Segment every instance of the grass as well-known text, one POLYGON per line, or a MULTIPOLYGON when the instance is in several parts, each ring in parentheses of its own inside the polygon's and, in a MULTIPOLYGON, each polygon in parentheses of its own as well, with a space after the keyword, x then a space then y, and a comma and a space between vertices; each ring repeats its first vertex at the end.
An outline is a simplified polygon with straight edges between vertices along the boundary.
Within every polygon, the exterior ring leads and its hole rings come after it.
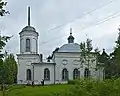
MULTIPOLYGON (((108 79, 103 81, 99 81, 90 79, 80 80, 73 80, 68 82, 68 84, 55 85, 39 86, 33 86, 35 87, 30 86, 18 85, 13 85, 9 86, 8 91, 7 91, 5 96, 120 96, 120 78, 116 79, 112 78, 114 79, 108 79), (69 85, 72 84, 74 85, 69 85)), ((2 96, 2 94, 0 91, 0 96, 2 96)))
MULTIPOLYGON (((23 86, 18 85, 20 86, 17 85, 13 87, 14 86, 11 87, 9 91, 7 91, 7 96, 52 96, 53 93, 57 92, 61 92, 67 90, 74 85, 69 85, 65 84, 67 85, 64 84, 62 85, 57 85, 43 86, 35 86, 33 87, 29 86, 25 87, 22 85, 23 86)), ((0 91, 0 96, 2 96, 2 94, 0 91)))

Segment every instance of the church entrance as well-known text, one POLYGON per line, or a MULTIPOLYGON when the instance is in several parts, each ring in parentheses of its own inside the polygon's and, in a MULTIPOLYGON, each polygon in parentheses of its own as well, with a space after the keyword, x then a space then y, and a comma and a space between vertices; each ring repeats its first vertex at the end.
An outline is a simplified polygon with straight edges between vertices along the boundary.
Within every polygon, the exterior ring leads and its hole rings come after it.
POLYGON ((31 77, 31 70, 29 69, 27 69, 27 80, 32 80, 31 77))

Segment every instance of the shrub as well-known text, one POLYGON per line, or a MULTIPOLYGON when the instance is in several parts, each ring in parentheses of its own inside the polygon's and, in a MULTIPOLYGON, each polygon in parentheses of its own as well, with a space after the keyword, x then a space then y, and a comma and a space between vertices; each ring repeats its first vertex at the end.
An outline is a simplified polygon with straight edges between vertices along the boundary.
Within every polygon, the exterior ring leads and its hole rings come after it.
POLYGON ((56 93, 58 94, 53 96, 120 96, 120 90, 119 92, 120 88, 120 78, 117 79, 108 79, 104 81, 90 80, 87 79, 83 80, 72 80, 68 81, 68 84, 74 84, 74 86, 67 91, 65 91, 61 93, 56 93))
POLYGON ((103 81, 99 81, 95 80, 97 81, 91 79, 77 80, 70 80, 69 79, 68 84, 73 84, 71 85, 67 85, 67 86, 63 84, 64 85, 54 85, 48 86, 48 85, 40 87, 35 87, 33 88, 27 87, 21 91, 21 87, 22 88, 26 87, 22 85, 10 86, 10 88, 8 88, 14 91, 10 91, 11 95, 8 96, 18 96, 19 93, 19 96, 116 96, 120 96, 120 78, 116 79, 112 78, 114 79, 107 79, 103 81), (12 95, 12 93, 12 92, 16 94, 17 95, 12 95), (24 92, 26 92, 25 94, 29 94, 27 95, 24 95, 24 94, 24 92), (19 90, 14 90, 12 89, 17 89, 19 90), (29 95, 31 94, 32 92, 32 95, 29 95))
POLYGON ((75 80, 70 80, 69 79, 68 84, 72 84, 75 85, 76 84, 75 80))
POLYGON ((69 80, 68 83, 69 84, 75 85, 80 83, 80 80, 78 79, 74 79, 76 80, 69 80))

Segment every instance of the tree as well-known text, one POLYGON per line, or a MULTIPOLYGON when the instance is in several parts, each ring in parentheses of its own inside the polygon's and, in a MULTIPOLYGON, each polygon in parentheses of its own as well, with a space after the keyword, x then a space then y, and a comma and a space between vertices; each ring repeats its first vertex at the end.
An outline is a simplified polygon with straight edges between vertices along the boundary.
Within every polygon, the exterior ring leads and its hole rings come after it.
MULTIPOLYGON (((81 42, 80 45, 80 49, 82 50, 81 55, 83 58, 81 58, 85 61, 87 61, 88 67, 89 70, 89 61, 91 61, 89 59, 90 53, 92 50, 93 49, 92 44, 92 40, 88 38, 86 41, 87 42, 81 42)), ((90 71, 89 71, 89 75, 90 75, 90 71)))
POLYGON ((111 69, 112 73, 112 76, 117 77, 119 77, 120 75, 120 28, 119 30, 119 34, 117 40, 116 42, 115 40, 116 45, 113 52, 110 54, 110 59, 112 67, 112 71, 111 69))
POLYGON ((100 51, 98 47, 94 49, 95 54, 97 55, 96 58, 96 65, 99 61, 100 55, 100 51))
POLYGON ((87 51, 87 53, 90 53, 92 50, 93 49, 92 44, 92 40, 88 38, 86 42, 87 47, 86 45, 87 51))
POLYGON ((2 83, 2 81, 4 77, 3 78, 4 74, 3 70, 4 66, 3 65, 3 61, 0 57, 0 83, 2 83))
MULTIPOLYGON (((116 45, 114 52, 115 57, 115 61, 119 68, 120 66, 120 33, 119 31, 119 35, 116 42, 115 41, 116 45)), ((119 30, 120 32, 120 29, 119 30)))
POLYGON ((16 62, 13 54, 9 54, 11 55, 8 55, 5 59, 3 63, 5 72, 4 76, 5 74, 5 82, 9 84, 14 84, 12 83, 16 82, 17 76, 17 62, 16 62))
MULTIPOLYGON (((5 85, 3 83, 5 82, 3 82, 5 75, 3 75, 5 71, 6 72, 7 71, 3 68, 5 67, 3 64, 3 60, 2 59, 4 55, 5 54, 0 54, 0 82, 2 79, 2 85, 1 86, 5 85)), ((11 37, 9 36, 1 36, 0 34, 0 53, 1 53, 3 48, 5 47, 6 43, 11 37)), ((4 8, 5 5, 6 7, 7 2, 6 2, 2 0, 0 0, 0 16, 4 16, 10 12, 8 10, 7 12, 4 8)), ((4 92, 5 93, 4 88, 3 87, 3 96, 5 96, 4 92)))
POLYGON ((96 58, 96 64, 98 64, 100 57, 100 51, 98 47, 94 49, 95 54, 97 55, 96 58))
POLYGON ((8 5, 6 4, 8 3, 2 0, 0 0, 0 16, 4 16, 5 14, 9 14, 9 11, 6 11, 4 8, 4 6, 8 5))
POLYGON ((95 53, 99 55, 100 55, 100 51, 98 47, 94 49, 95 53))
MULTIPOLYGON (((4 75, 6 71, 5 68, 4 63, 3 65, 3 61, 4 53, 1 53, 3 48, 4 48, 6 44, 11 37, 9 36, 1 36, 0 34, 0 82, 2 80, 3 81, 4 80, 6 76, 4 75)), ((7 2, 6 2, 2 0, 0 0, 0 16, 6 16, 4 15, 9 14, 9 11, 6 11, 4 7, 6 6, 7 2)))
POLYGON ((110 57, 105 51, 105 50, 104 48, 102 53, 99 57, 99 62, 104 64, 104 69, 105 75, 105 79, 110 79, 112 75, 111 76, 112 72, 112 70, 111 72, 112 68, 111 70, 112 66, 110 62, 110 57))
MULTIPOLYGON (((1 36, 0 34, 0 53, 1 53, 3 48, 5 47, 6 43, 7 41, 8 43, 8 40, 12 37, 8 36, 1 36)), ((0 16, 6 16, 4 15, 9 14, 9 11, 6 11, 4 7, 7 5, 7 2, 6 2, 2 0, 0 0, 0 16)), ((5 54, 0 54, 0 58, 2 58, 4 55, 5 54)))

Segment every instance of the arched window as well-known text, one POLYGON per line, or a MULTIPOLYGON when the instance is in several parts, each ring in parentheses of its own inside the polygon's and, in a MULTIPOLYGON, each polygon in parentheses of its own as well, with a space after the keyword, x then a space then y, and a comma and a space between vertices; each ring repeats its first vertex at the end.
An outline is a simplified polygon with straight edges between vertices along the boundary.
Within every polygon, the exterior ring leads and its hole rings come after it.
POLYGON ((44 71, 44 80, 50 80, 50 72, 48 68, 45 68, 44 71))
POLYGON ((31 70, 29 69, 27 69, 27 80, 31 80, 31 70))
POLYGON ((74 69, 73 74, 73 79, 75 79, 79 78, 79 73, 78 69, 74 69))
POLYGON ((30 52, 30 39, 26 39, 26 52, 30 52))
POLYGON ((90 72, 88 68, 85 68, 84 75, 85 78, 88 78, 90 76, 90 72))
POLYGON ((66 68, 62 70, 62 80, 67 81, 68 79, 68 72, 66 68))

